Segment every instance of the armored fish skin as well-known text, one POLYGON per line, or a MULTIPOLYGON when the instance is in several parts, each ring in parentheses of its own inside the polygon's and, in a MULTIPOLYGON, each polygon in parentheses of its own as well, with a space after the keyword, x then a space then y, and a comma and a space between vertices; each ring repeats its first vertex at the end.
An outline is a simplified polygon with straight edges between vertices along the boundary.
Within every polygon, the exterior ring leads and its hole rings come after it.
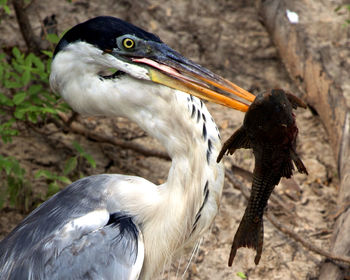
POLYGON ((243 217, 234 238, 230 253, 229 266, 231 266, 238 248, 244 247, 252 248, 256 250, 256 255, 254 260, 255 264, 259 263, 262 251, 263 243, 263 214, 269 198, 274 188, 279 182, 282 177, 291 178, 294 169, 293 162, 300 173, 308 174, 304 165, 295 150, 298 131, 293 113, 293 109, 300 107, 306 108, 306 105, 299 99, 293 95, 281 89, 274 89, 269 91, 259 94, 249 108, 245 116, 243 124, 224 144, 217 160, 219 163, 225 153, 233 154, 236 149, 245 148, 252 149, 255 159, 251 195, 243 217))

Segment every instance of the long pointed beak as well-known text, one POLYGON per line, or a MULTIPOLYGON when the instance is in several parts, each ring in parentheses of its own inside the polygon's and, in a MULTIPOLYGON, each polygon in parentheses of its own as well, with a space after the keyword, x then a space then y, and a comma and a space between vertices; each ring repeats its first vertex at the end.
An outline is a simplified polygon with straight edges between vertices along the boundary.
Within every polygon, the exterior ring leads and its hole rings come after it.
POLYGON ((216 103, 241 111, 246 112, 250 106, 243 101, 254 102, 255 96, 231 82, 213 73, 207 69, 187 59, 163 43, 146 42, 150 49, 152 49, 151 53, 145 53, 138 55, 132 56, 131 60, 135 63, 147 65, 150 78, 153 82, 165 85, 172 88, 177 89, 206 100, 216 103), (228 96, 234 95, 235 99, 228 96))

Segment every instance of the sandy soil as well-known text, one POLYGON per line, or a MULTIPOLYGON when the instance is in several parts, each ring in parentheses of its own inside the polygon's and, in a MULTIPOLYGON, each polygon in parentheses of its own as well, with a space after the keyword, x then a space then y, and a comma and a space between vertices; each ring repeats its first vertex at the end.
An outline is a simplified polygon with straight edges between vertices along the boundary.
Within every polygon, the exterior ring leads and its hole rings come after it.
MULTIPOLYGON (((260 22, 253 0, 247 1, 208 0, 134 1, 75 1, 71 4, 64 1, 36 1, 29 10, 36 31, 40 32, 39 15, 42 20, 46 15, 57 14, 58 30, 62 31, 79 22, 98 15, 113 15, 129 21, 159 35, 162 40, 186 56, 219 74, 254 92, 273 87, 280 87, 300 95, 290 80, 266 31, 260 22)), ((253 262, 255 251, 240 248, 232 268, 226 267, 232 239, 245 209, 246 201, 240 192, 226 180, 220 211, 210 231, 203 240, 198 252, 184 274, 190 253, 179 260, 174 260, 159 279, 242 279, 236 274, 241 271, 251 279, 316 279, 322 258, 310 252, 278 231, 266 219, 263 256, 258 267, 253 262)), ((308 110, 297 110, 297 120, 299 132, 298 151, 309 172, 309 176, 297 174, 293 177, 302 191, 296 196, 290 195, 290 190, 285 186, 278 186, 275 190, 287 203, 294 206, 293 220, 279 209, 273 210, 282 222, 293 227, 298 234, 306 236, 315 244, 323 248, 328 248, 334 220, 328 217, 336 209, 335 200, 338 183, 336 165, 324 130, 319 119, 308 110)), ((59 172, 69 154, 72 140, 76 140, 97 160, 97 168, 93 169, 83 165, 82 169, 86 174, 109 173, 121 173, 142 176, 156 183, 165 181, 170 162, 156 158, 145 157, 132 151, 119 149, 106 144, 98 144, 76 135, 56 134, 46 140, 39 135, 29 132, 25 138, 15 139, 11 145, 0 145, 1 154, 15 156, 21 159, 30 179, 37 170, 44 167, 59 172)), ((160 149, 155 140, 143 135, 142 131, 126 120, 119 119, 111 120, 90 118, 84 120, 92 130, 109 132, 117 137, 130 138, 134 141, 155 149, 160 149)), ((229 110, 217 105, 207 104, 220 129, 223 139, 227 139, 242 122, 243 114, 229 110)), ((0 28, 0 33, 7 35, 0 38, 0 45, 24 45, 13 16, 4 18, 0 28)), ((0 238, 5 235, 25 216, 15 210, 6 208, 0 212, 0 238)), ((240 151, 233 157, 225 157, 225 163, 228 168, 233 163, 250 170, 253 166, 253 157, 250 151, 240 151)), ((34 193, 41 193, 45 187, 44 181, 31 186, 34 193)))

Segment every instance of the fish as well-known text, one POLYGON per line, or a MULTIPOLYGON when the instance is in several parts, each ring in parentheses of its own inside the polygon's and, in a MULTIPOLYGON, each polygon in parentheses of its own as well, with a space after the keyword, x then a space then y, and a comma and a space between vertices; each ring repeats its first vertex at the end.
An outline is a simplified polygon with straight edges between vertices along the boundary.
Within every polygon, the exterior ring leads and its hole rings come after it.
POLYGON ((298 107, 306 108, 306 104, 300 99, 292 94, 281 89, 272 89, 258 94, 246 113, 244 118, 243 125, 237 130, 233 134, 224 144, 217 158, 218 163, 225 154, 233 154, 237 149, 244 148, 253 150, 255 161, 252 184, 251 193, 247 206, 232 243, 228 265, 231 267, 238 248, 245 247, 255 249, 256 253, 254 261, 257 266, 261 257, 263 245, 263 214, 269 198, 274 188, 279 182, 282 177, 290 178, 293 174, 294 164, 300 173, 308 174, 307 170, 296 151, 296 143, 298 132, 294 113, 292 111, 298 107))

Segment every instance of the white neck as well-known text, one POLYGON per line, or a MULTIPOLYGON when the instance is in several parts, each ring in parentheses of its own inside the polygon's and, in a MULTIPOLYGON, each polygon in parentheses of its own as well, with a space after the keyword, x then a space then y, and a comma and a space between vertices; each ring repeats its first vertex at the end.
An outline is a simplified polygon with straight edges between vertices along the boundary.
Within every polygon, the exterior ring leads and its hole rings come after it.
MULTIPOLYGON (((212 118, 205 105, 200 100, 185 93, 161 86, 154 89, 154 84, 143 82, 139 89, 142 95, 149 95, 142 103, 147 105, 136 110, 128 109, 129 117, 164 146, 172 160, 166 183, 158 187, 162 197, 161 203, 153 213, 153 219, 147 223, 148 229, 144 230, 145 248, 149 245, 145 260, 147 269, 153 264, 160 264, 177 254, 184 246, 188 247, 193 245, 208 229, 217 213, 223 185, 224 173, 222 165, 215 162, 221 147, 219 132, 212 118)), ((143 271, 141 279, 152 279, 153 271, 143 271)), ((122 85, 126 85, 134 79, 127 78, 119 81, 118 89, 122 90, 122 85)), ((162 269, 161 265, 153 269, 162 269)), ((128 96, 135 97, 134 92, 128 96)))
MULTIPOLYGON (((144 231, 152 234, 148 236, 144 235, 146 255, 145 262, 158 264, 167 260, 183 244, 187 245, 196 240, 207 230, 216 214, 222 190, 224 174, 222 165, 215 162, 221 147, 219 132, 211 116, 204 105, 200 100, 185 93, 147 81, 133 78, 127 75, 111 80, 101 78, 86 65, 75 63, 68 52, 56 57, 52 65, 52 72, 51 83, 59 89, 61 94, 76 112, 98 115, 126 117, 135 122, 164 146, 172 159, 172 163, 166 183, 158 187, 159 191, 163 197, 155 212, 160 214, 147 224, 150 229, 144 231), (151 251, 161 248, 160 242, 164 243, 163 255, 151 251), (168 239, 158 240, 163 236, 168 236, 168 239), (156 260, 156 256, 164 258, 156 260), (152 244, 147 248, 147 244, 152 244)), ((143 272, 145 279, 150 277, 155 271, 143 272)))

